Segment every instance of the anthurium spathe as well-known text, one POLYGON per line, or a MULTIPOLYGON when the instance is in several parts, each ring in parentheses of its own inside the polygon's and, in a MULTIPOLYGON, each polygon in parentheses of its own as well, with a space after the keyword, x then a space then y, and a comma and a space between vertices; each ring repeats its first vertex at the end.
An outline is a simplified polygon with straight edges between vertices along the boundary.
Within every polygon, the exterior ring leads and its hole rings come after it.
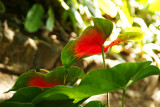
POLYGON ((36 70, 32 70, 28 72, 21 75, 18 79, 15 84, 9 91, 16 91, 22 88, 29 86, 34 86, 42 88, 47 87, 53 87, 59 85, 72 85, 76 82, 78 78, 82 77, 84 73, 80 68, 73 66, 68 69, 68 72, 66 76, 66 68, 63 66, 59 66, 61 67, 58 67, 52 71, 47 73, 48 74, 43 74, 40 72, 36 72, 36 70))
POLYGON ((110 47, 124 41, 131 40, 139 40, 143 38, 143 35, 141 31, 136 29, 132 29, 132 28, 119 35, 117 39, 107 46, 104 46, 104 43, 106 40, 110 35, 112 31, 113 27, 113 25, 111 21, 106 19, 96 18, 93 19, 94 25, 95 26, 90 26, 84 30, 84 31, 81 36, 80 36, 76 39, 69 42, 64 48, 62 52, 61 57, 62 62, 66 68, 69 68, 72 64, 73 63, 80 59, 80 58, 85 57, 92 55, 101 53, 102 51, 102 47, 104 47, 104 52, 106 52, 109 48, 110 47))
POLYGON ((90 26, 86 28, 82 34, 75 40, 70 41, 64 48, 62 52, 61 58, 62 62, 63 63, 65 67, 69 68, 73 62, 74 62, 83 57, 89 56, 92 55, 101 53, 101 48, 103 45, 105 41, 110 35, 112 31, 113 27, 113 23, 110 20, 98 18, 93 18, 94 26, 90 26))

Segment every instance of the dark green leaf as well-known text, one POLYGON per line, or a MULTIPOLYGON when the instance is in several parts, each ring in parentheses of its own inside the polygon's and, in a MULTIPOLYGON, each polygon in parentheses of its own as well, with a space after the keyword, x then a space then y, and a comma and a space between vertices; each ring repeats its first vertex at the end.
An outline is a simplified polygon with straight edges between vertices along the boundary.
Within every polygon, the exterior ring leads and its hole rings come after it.
POLYGON ((4 101, 7 102, 12 102, 27 103, 31 103, 34 98, 43 92, 41 88, 37 87, 26 87, 24 88, 23 88, 16 92, 13 96, 13 97, 8 100, 4 101))
POLYGON ((0 13, 4 13, 6 9, 5 6, 1 0, 0 2, 0 13))
POLYGON ((24 103, 10 102, 2 102, 1 104, 0 102, 0 107, 32 107, 34 106, 30 103, 24 103))
POLYGON ((101 101, 91 101, 84 106, 85 107, 105 107, 102 103, 101 101))
POLYGON ((41 27, 42 23, 43 16, 44 14, 44 10, 42 6, 43 5, 38 4, 34 4, 30 10, 28 11, 24 26, 25 26, 25 29, 29 32, 35 32, 41 27))

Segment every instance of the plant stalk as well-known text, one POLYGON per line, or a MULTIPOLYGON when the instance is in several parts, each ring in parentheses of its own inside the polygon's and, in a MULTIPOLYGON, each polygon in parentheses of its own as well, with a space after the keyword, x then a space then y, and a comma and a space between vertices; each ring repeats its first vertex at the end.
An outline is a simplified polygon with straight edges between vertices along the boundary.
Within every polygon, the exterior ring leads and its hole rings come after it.
POLYGON ((124 103, 125 97, 126 89, 123 89, 122 100, 122 107, 124 107, 124 103))
POLYGON ((64 75, 64 83, 65 85, 66 81, 68 74, 68 69, 67 67, 64 75))
MULTIPOLYGON (((104 47, 102 45, 102 57, 103 61, 104 69, 106 69, 106 66, 104 54, 104 47)), ((107 107, 111 107, 110 106, 109 93, 107 93, 107 107)))

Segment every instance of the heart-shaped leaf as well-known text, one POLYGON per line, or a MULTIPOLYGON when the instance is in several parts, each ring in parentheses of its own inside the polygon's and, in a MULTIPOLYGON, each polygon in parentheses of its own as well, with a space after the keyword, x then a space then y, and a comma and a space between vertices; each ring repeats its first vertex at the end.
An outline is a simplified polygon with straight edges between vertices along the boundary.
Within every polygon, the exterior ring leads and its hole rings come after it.
POLYGON ((9 91, 15 91, 27 86, 35 86, 43 88, 46 87, 53 87, 59 85, 64 85, 62 84, 68 85, 72 85, 76 82, 78 78, 82 77, 84 73, 80 68, 73 66, 68 69, 68 71, 66 71, 66 68, 62 66, 61 67, 57 67, 56 69, 52 71, 47 74, 43 74, 39 72, 37 72, 34 70, 32 70, 28 72, 21 75, 18 79, 15 84, 9 91))
MULTIPOLYGON (((90 97, 90 96, 105 93, 115 91, 121 89, 125 89, 132 84, 137 81, 146 77, 153 75, 160 75, 160 71, 159 71, 158 67, 149 64, 152 62, 142 62, 140 63, 123 63, 115 66, 115 67, 107 69, 98 69, 91 71, 85 76, 82 79, 81 83, 76 87, 57 86, 50 89, 46 91, 37 97, 33 100, 33 103, 36 104, 43 101, 48 99, 52 100, 56 100, 56 95, 58 94, 62 94, 67 95, 69 99, 74 99, 74 103, 75 103, 82 100, 82 99, 90 97)), ((63 97, 59 98, 59 99, 63 100, 64 99, 63 97)))
POLYGON ((24 24, 25 28, 28 32, 35 32, 36 31, 41 27, 42 23, 43 16, 44 12, 44 10, 41 4, 34 4, 30 10, 28 11, 26 19, 24 24))
POLYGON ((108 38, 112 31, 113 27, 113 25, 111 21, 109 20, 97 18, 93 18, 94 26, 90 26, 84 30, 84 31, 81 36, 80 36, 75 40, 70 41, 64 48, 62 52, 61 58, 62 62, 63 63, 65 67, 69 68, 73 62, 74 62, 83 57, 85 57, 87 56, 101 53, 101 48, 103 45, 106 39, 108 38))

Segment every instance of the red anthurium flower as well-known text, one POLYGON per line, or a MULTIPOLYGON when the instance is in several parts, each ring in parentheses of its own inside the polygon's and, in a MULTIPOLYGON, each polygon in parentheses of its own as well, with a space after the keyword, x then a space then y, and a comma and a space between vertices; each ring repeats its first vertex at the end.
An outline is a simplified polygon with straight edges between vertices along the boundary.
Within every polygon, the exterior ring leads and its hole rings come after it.
MULTIPOLYGON (((82 71, 80 68, 73 66, 68 69, 68 73, 66 78, 65 75, 66 77, 66 68, 63 66, 59 66, 61 67, 58 67, 54 70, 50 72, 48 72, 47 70, 48 73, 47 74, 43 74, 39 72, 37 72, 34 70, 32 70, 21 75, 18 79, 15 84, 9 91, 16 91, 24 87, 31 86, 35 86, 39 87, 43 89, 45 87, 53 87, 59 85, 73 85, 76 81, 76 80, 84 75, 83 69, 82 71), (74 76, 73 74, 74 72, 74 76)), ((46 71, 46 70, 41 69, 40 71, 46 72, 46 71)))
MULTIPOLYGON (((99 18, 95 18, 93 19, 94 25, 95 26, 91 26, 85 29, 81 36, 80 36, 75 40, 70 41, 64 48, 62 52, 61 57, 62 62, 66 68, 69 68, 72 64, 73 63, 80 59, 80 58, 85 57, 92 55, 101 53, 103 45, 106 40, 110 35, 112 31, 113 27, 113 25, 111 21, 109 20, 99 18)), ((117 39, 107 46, 104 47, 104 52, 106 52, 109 48, 110 47, 124 41, 129 40, 138 40, 143 38, 142 32, 135 30, 136 31, 129 30, 128 31, 123 33, 119 35, 117 39)))
POLYGON ((27 86, 36 86, 41 88, 48 87, 53 87, 58 85, 62 85, 62 83, 58 82, 53 81, 55 82, 50 82, 38 75, 36 75, 28 81, 27 86))
POLYGON ((113 25, 111 21, 106 19, 96 18, 93 19, 94 25, 95 26, 91 26, 85 29, 81 36, 80 36, 75 40, 70 41, 65 47, 62 52, 61 59, 65 67, 70 67, 72 63, 83 57, 89 56, 92 55, 101 53, 101 49, 105 41, 110 35, 112 31, 113 27, 113 25))

